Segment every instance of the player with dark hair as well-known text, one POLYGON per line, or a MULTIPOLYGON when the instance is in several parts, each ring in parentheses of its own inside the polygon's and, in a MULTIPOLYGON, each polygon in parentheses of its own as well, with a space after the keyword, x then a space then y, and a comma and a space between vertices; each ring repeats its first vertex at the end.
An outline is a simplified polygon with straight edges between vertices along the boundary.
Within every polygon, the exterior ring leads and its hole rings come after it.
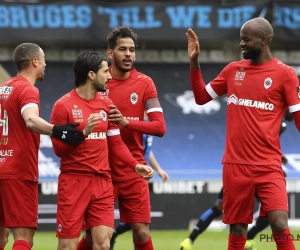
POLYGON ((279 250, 294 250, 295 246, 291 237, 285 237, 291 234, 288 225, 288 200, 284 175, 281 165, 282 157, 279 136, 279 127, 286 110, 293 114, 296 126, 300 132, 300 103, 299 99, 300 93, 298 78, 294 70, 271 55, 270 47, 273 36, 273 29, 270 23, 264 18, 254 18, 244 23, 240 31, 240 47, 246 60, 242 60, 228 64, 217 77, 207 85, 203 81, 198 60, 200 49, 198 38, 192 29, 188 29, 186 35, 188 42, 188 53, 190 60, 190 77, 196 103, 201 105, 227 93, 228 97, 227 110, 226 143, 223 161, 223 191, 224 195, 223 210, 223 222, 230 225, 230 232, 228 240, 228 250, 243 250, 245 245, 248 225, 253 221, 252 213, 255 199, 248 199, 257 194, 261 203, 260 216, 267 216, 273 233, 273 237, 279 250))
POLYGON ((40 99, 38 89, 34 86, 36 82, 44 79, 44 73, 46 65, 44 52, 37 44, 29 43, 22 43, 15 48, 13 59, 19 73, 0 87, 0 104, 1 124, 0 151, 2 152, 0 160, 0 249, 3 250, 8 240, 9 232, 10 227, 14 238, 13 250, 27 250, 31 249, 35 232, 37 228, 38 206, 38 152, 40 141, 40 133, 54 137, 63 142, 75 146, 81 144, 84 139, 82 131, 74 129, 80 124, 52 125, 40 117, 40 99))
MULTIPOLYGON (((133 66, 136 56, 135 51, 137 44, 137 36, 128 26, 121 26, 112 30, 107 38, 108 47, 107 54, 111 62, 111 66, 110 71, 112 78, 107 85, 108 95, 115 105, 111 111, 109 117, 111 121, 118 122, 123 140, 136 160, 140 163, 145 164, 143 144, 143 134, 147 134, 162 137, 165 133, 166 127, 162 110, 159 102, 155 85, 152 79, 148 76, 137 71, 133 66), (144 113, 145 109, 150 121, 144 121, 144 113)), ((132 174, 124 163, 120 161, 110 162, 115 197, 118 199, 120 214, 120 221, 131 224, 133 235, 133 241, 137 250, 153 250, 152 240, 149 233, 150 215, 150 197, 147 181, 132 174)), ((91 235, 87 232, 84 239, 82 239, 84 247, 77 248, 81 250, 86 249, 91 245, 91 235)))
POLYGON ((96 52, 84 52, 78 56, 74 64, 75 84, 76 88, 66 94, 55 103, 51 116, 51 121, 59 124, 68 121, 81 120, 80 130, 81 128, 86 138, 82 145, 76 148, 67 146, 52 138, 54 151, 61 159, 60 172, 58 186, 57 224, 58 250, 68 249, 73 250, 77 249, 78 239, 84 222, 85 228, 91 232, 94 250, 108 250, 114 223, 114 197, 108 155, 116 161, 120 160, 127 165, 133 175, 139 178, 149 180, 153 175, 153 171, 150 167, 140 164, 133 158, 128 149, 121 139, 120 132, 115 123, 109 121, 108 115, 112 101, 100 93, 106 91, 105 86, 111 78, 106 59, 100 54, 96 52))

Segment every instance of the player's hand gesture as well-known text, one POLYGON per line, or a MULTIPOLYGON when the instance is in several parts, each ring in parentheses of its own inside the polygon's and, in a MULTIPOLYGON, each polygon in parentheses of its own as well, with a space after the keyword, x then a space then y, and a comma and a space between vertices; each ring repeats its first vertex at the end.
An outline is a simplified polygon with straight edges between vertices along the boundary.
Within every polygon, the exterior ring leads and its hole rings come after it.
POLYGON ((169 180, 169 177, 167 173, 162 169, 161 169, 157 171, 157 174, 163 179, 163 183, 164 182, 169 180))
POLYGON ((152 168, 146 165, 138 164, 135 167, 135 172, 145 179, 148 180, 152 178, 154 174, 154 172, 152 168))
POLYGON ((186 33, 186 35, 188 43, 188 55, 191 61, 194 60, 198 60, 198 58, 200 51, 200 46, 197 35, 194 32, 190 27, 186 33))
POLYGON ((128 126, 129 122, 125 117, 123 117, 122 113, 119 111, 115 105, 111 104, 112 105, 109 105, 110 110, 109 113, 108 118, 110 122, 116 122, 123 126, 128 126))
POLYGON ((99 113, 93 113, 92 115, 91 113, 86 123, 86 125, 83 131, 84 136, 88 136, 92 131, 93 127, 101 122, 101 119, 103 119, 103 115, 99 113))

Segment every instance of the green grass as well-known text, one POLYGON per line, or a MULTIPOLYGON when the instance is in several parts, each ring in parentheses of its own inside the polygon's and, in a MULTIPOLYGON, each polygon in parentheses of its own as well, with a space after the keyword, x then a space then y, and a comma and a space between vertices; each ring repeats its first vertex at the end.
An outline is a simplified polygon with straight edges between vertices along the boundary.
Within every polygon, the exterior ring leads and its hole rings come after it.
MULTIPOLYGON (((171 231, 155 230, 157 231, 152 230, 151 233, 153 240, 155 250, 179 250, 179 245, 182 240, 186 238, 190 233, 186 230, 175 230, 171 231)), ((227 249, 227 245, 228 231, 207 231, 198 237, 194 244, 193 250, 210 250, 227 249)), ((55 232, 37 232, 35 236, 34 243, 32 250, 55 250, 57 246, 57 239, 55 236, 55 232)), ((133 245, 130 232, 127 232, 117 238, 116 243, 114 250, 133 250, 133 245)), ((256 239, 257 246, 258 250, 276 250, 275 243, 259 242, 259 234, 256 239)), ((7 250, 11 248, 13 242, 12 235, 10 235, 10 239, 8 244, 5 249, 7 250)), ((293 235, 300 234, 300 230, 293 230, 293 235)), ((300 242, 295 242, 296 249, 300 249, 300 242)), ((270 235, 272 233, 267 230, 261 233, 270 235)))

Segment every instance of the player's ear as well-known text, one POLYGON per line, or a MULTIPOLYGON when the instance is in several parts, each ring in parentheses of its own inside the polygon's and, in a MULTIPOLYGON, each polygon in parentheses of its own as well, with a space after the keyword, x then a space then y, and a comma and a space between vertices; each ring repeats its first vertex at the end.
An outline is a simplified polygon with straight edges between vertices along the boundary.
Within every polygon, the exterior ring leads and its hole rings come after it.
POLYGON ((88 74, 88 79, 93 80, 95 79, 95 74, 96 76, 95 72, 91 71, 89 71, 88 74))
POLYGON ((108 49, 106 52, 108 58, 111 60, 113 59, 113 50, 112 49, 108 49))

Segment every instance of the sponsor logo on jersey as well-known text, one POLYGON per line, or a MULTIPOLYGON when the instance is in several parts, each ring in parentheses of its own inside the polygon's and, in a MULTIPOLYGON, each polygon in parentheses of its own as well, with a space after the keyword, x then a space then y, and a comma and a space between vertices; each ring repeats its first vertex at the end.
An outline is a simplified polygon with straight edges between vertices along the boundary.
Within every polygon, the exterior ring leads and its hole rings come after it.
POLYGON ((0 150, 0 156, 11 156, 9 157, 13 156, 13 150, 0 150))
POLYGON ((85 139, 99 139, 103 140, 107 138, 106 132, 93 132, 85 139))
POLYGON ((270 110, 270 111, 274 109, 274 104, 265 102, 257 101, 258 100, 243 99, 239 99, 233 94, 229 97, 228 98, 227 105, 233 104, 241 106, 245 106, 250 107, 257 108, 265 110, 270 110))
POLYGON ((9 94, 7 95, 11 94, 11 93, 13 89, 13 87, 3 86, 4 87, 0 87, 0 94, 9 94))
POLYGON ((130 97, 130 99, 132 103, 132 104, 136 104, 138 100, 138 95, 136 93, 132 93, 130 97))
POLYGON ((300 99, 300 87, 297 87, 298 98, 300 99))
POLYGON ((81 109, 72 109, 72 112, 73 118, 83 118, 82 111, 81 109))
POLYGON ((266 78, 264 81, 264 86, 267 90, 272 84, 272 79, 270 78, 266 78))
POLYGON ((102 116, 103 121, 106 121, 107 119, 107 115, 105 111, 103 110, 101 110, 100 113, 102 116))
POLYGON ((244 78, 246 74, 246 72, 241 72, 237 71, 235 75, 234 81, 235 80, 244 80, 244 78))

